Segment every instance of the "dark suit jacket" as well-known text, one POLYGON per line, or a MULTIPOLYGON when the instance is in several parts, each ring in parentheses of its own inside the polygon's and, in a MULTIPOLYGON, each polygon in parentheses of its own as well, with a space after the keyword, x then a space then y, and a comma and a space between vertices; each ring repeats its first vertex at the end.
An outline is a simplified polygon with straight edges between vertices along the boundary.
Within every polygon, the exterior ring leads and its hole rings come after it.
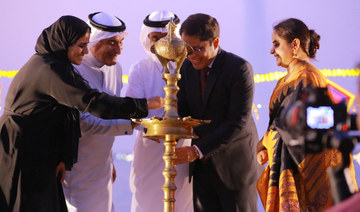
MULTIPOLYGON (((203 101, 200 92, 200 71, 194 69, 190 61, 186 59, 181 68, 181 79, 178 84, 180 88, 178 95, 178 108, 180 117, 190 116, 196 119, 211 120, 210 124, 203 125, 195 128, 194 131, 199 138, 192 141, 201 151, 205 158, 209 158, 213 163, 220 178, 229 189, 237 189, 251 184, 257 181, 260 172, 260 168, 256 161, 256 154, 255 149, 258 138, 256 127, 251 113, 253 102, 254 88, 253 71, 251 65, 243 59, 231 53, 225 51, 219 48, 219 51, 213 63, 209 74, 206 81, 205 96, 203 101)), ((200 162, 197 160, 190 165, 190 176, 192 176, 194 164, 200 162)))

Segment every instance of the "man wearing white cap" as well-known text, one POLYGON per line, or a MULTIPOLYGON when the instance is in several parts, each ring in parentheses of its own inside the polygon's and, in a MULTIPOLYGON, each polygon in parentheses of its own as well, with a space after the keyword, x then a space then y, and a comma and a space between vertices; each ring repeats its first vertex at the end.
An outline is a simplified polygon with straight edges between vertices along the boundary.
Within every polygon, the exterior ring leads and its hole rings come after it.
MULTIPOLYGON (((162 143, 159 144, 152 140, 143 137, 144 135, 143 129, 136 127, 136 139, 134 147, 134 157, 131 169, 130 178, 130 188, 132 192, 132 197, 131 212, 163 211, 163 193, 162 186, 164 183, 164 178, 162 174, 164 167, 164 163, 162 156, 164 153, 164 147, 162 143)), ((130 68, 128 89, 127 87, 126 96, 137 98, 147 98, 153 96, 166 96, 163 89, 165 82, 162 78, 163 70, 162 66, 156 56, 150 52, 151 45, 161 38, 167 35, 167 29, 165 26, 172 17, 175 23, 179 23, 178 17, 172 13, 167 11, 156 11, 148 15, 144 20, 140 36, 140 41, 146 52, 147 56, 135 64, 130 68)), ((175 207, 175 212, 189 212, 193 211, 192 194, 192 184, 189 183, 189 168, 188 164, 185 164, 176 166, 177 175, 175 178, 175 182, 177 189, 175 193, 176 202, 175 207)), ((163 113, 163 109, 157 109, 155 110, 149 110, 149 117, 157 116, 162 117, 163 113)), ((187 140, 178 140, 178 146, 189 146, 191 142, 188 138, 187 140)), ((170 64, 170 69, 174 70, 174 64, 170 64)))
MULTIPOLYGON (((112 146, 116 135, 125 135, 132 134, 133 130, 132 124, 130 120, 104 120, 91 115, 88 113, 80 115, 81 121, 80 123, 82 136, 79 142, 78 161, 74 165, 71 171, 67 172, 63 186, 67 204, 69 211, 86 212, 108 212, 113 211, 112 200, 112 184, 115 179, 116 174, 112 161, 112 146)), ((84 56, 82 64, 74 67, 88 82, 91 87, 112 95, 120 96, 122 85, 122 70, 121 66, 117 61, 117 56, 121 53, 123 40, 126 35, 125 29, 126 29, 125 23, 117 17, 102 12, 98 12, 89 15, 89 24, 91 28, 91 34, 89 46, 90 52, 84 56)), ((149 109, 153 106, 148 104, 149 109)))

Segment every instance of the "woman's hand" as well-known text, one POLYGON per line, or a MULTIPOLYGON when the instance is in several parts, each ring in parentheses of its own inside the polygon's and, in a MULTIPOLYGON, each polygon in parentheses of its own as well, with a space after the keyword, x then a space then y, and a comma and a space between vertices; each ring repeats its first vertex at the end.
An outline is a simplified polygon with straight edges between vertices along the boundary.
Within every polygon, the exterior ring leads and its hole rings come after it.
POLYGON ((156 97, 152 97, 148 99, 147 100, 148 109, 158 109, 164 107, 164 98, 163 98, 159 96, 154 96, 156 97))
POLYGON ((264 165, 268 160, 268 154, 267 150, 263 150, 257 153, 257 161, 260 165, 264 165))
POLYGON ((133 129, 140 125, 139 123, 134 123, 136 122, 131 121, 131 125, 132 129, 133 129))
POLYGON ((65 169, 65 164, 63 162, 59 162, 59 163, 56 168, 56 177, 60 179, 61 182, 64 182, 66 170, 65 169))

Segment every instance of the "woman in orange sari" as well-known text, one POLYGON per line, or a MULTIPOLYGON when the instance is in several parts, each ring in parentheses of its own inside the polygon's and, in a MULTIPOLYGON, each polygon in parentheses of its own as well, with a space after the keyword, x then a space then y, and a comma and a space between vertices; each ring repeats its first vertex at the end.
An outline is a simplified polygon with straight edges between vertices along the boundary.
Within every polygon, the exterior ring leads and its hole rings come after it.
POLYGON ((327 87, 326 77, 312 65, 308 61, 309 58, 314 58, 319 45, 320 36, 313 30, 309 30, 307 26, 300 20, 291 18, 283 21, 276 25, 273 29, 272 39, 273 47, 269 52, 275 56, 277 65, 287 69, 287 75, 280 79, 277 84, 270 99, 269 110, 270 119, 267 131, 257 146, 257 160, 262 165, 269 161, 268 165, 259 179, 257 186, 260 197, 266 211, 322 211, 329 207, 333 204, 331 195, 330 186, 326 172, 326 168, 335 166, 341 162, 341 153, 336 150, 326 150, 317 154, 307 154, 303 152, 299 152, 296 147, 285 145, 288 143, 283 133, 287 133, 279 123, 279 117, 282 109, 294 103, 296 94, 310 86, 321 87, 327 87))

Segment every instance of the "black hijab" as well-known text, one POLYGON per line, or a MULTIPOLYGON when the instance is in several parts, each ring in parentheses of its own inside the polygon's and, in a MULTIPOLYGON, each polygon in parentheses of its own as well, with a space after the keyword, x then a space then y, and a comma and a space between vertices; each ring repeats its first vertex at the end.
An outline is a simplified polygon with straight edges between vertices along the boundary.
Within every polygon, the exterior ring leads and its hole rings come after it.
POLYGON ((44 29, 42 33, 39 37, 36 44, 35 49, 37 53, 42 54, 48 54, 57 59, 63 61, 68 61, 67 53, 68 47, 69 47, 76 43, 78 39, 86 34, 86 32, 90 32, 90 28, 87 23, 76 17, 72 16, 62 16, 55 22, 50 26, 48 28, 44 29))
MULTIPOLYGON (((43 31, 37 41, 35 48, 36 52, 49 60, 54 61, 52 64, 52 70, 56 72, 65 82, 76 86, 89 88, 88 84, 79 74, 75 72, 73 67, 68 58, 67 54, 68 48, 74 44, 83 36, 88 32, 90 32, 90 28, 87 23, 76 17, 72 16, 63 16, 43 31)), ((75 109, 59 104, 56 110, 61 112, 64 116, 63 129, 63 147, 60 160, 64 162, 67 170, 70 170, 73 165, 77 160, 78 146, 79 138, 81 135, 79 119, 79 112, 75 109)))
POLYGON ((80 19, 76 17, 72 16, 62 16, 55 22, 47 28, 43 30, 37 41, 35 48, 37 53, 46 57, 51 60, 56 60, 56 64, 53 65, 53 70, 58 73, 65 82, 84 88, 89 88, 87 81, 74 71, 74 68, 70 62, 67 55, 68 48, 77 42, 77 40, 86 34, 86 33, 91 31, 91 29, 87 23, 80 19))

